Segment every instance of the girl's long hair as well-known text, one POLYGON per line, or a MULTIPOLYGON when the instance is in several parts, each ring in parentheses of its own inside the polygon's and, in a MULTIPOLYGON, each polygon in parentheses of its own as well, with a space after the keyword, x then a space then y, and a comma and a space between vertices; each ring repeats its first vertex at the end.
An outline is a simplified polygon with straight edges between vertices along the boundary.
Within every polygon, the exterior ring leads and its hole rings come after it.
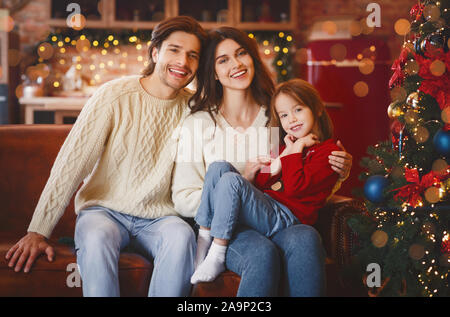
POLYGON ((197 76, 197 90, 194 95, 190 98, 189 105, 192 113, 200 111, 208 111, 212 119, 216 124, 215 115, 218 113, 219 107, 223 99, 223 88, 221 83, 215 77, 216 48, 224 39, 232 39, 245 49, 250 55, 253 61, 255 72, 254 77, 250 86, 252 96, 259 105, 263 105, 267 107, 266 115, 269 119, 267 124, 269 124, 271 115, 270 106, 271 97, 274 91, 274 84, 266 67, 262 61, 259 55, 256 41, 248 37, 243 31, 230 27, 221 27, 209 32, 208 42, 200 60, 197 76))
POLYGON ((318 92, 309 82, 301 79, 292 79, 283 83, 282 83, 277 86, 271 100, 272 121, 270 125, 280 127, 280 140, 281 144, 284 144, 284 137, 286 136, 286 132, 281 127, 281 123, 275 107, 276 98, 282 93, 288 95, 301 104, 306 106, 311 109, 314 117, 315 123, 317 123, 320 134, 319 138, 321 142, 333 137, 333 124, 331 118, 327 112, 318 92))

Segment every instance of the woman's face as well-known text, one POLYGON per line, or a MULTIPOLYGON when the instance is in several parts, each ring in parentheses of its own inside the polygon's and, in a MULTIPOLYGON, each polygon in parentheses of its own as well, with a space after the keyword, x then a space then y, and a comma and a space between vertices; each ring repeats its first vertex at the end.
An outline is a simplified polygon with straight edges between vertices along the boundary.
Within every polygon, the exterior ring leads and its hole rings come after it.
POLYGON ((215 62, 215 73, 216 79, 218 79, 224 88, 233 89, 248 89, 253 79, 255 73, 253 60, 249 53, 239 44, 235 41, 231 39, 226 39, 219 43, 216 49, 215 62))

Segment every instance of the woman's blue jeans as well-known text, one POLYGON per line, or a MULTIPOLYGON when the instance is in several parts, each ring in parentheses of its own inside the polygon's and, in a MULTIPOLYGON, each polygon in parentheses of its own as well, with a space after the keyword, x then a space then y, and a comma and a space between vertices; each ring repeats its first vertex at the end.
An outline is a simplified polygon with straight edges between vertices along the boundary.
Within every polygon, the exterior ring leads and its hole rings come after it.
POLYGON ((191 288, 190 279, 194 270, 194 260, 196 244, 195 235, 192 227, 178 216, 170 216, 152 219, 146 219, 123 214, 100 206, 96 206, 81 210, 76 220, 75 235, 75 245, 77 257, 77 262, 82 280, 83 295, 99 297, 114 296, 120 296, 118 263, 121 250, 129 244, 150 260, 153 260, 154 267, 149 287, 148 296, 161 296, 170 297, 189 296, 191 288))
POLYGON ((217 161, 211 163, 205 176, 201 200, 195 219, 200 226, 206 227, 211 229, 210 234, 215 238, 230 240, 232 236, 237 223, 244 224, 269 237, 281 230, 299 222, 288 208, 260 190, 247 180, 229 163, 225 161, 217 161))

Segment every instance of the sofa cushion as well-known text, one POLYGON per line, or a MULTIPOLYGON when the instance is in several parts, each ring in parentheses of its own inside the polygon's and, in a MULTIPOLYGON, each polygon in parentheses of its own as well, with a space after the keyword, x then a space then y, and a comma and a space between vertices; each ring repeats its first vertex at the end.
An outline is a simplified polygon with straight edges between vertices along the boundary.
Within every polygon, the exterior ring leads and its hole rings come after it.
MULTIPOLYGON (((4 234, 0 234, 0 279, 1 283, 0 292, 0 296, 70 296, 82 296, 82 287, 76 287, 77 279, 75 275, 75 267, 76 259, 75 250, 71 247, 52 241, 51 243, 55 251, 55 257, 53 262, 48 262, 47 257, 44 255, 39 257, 33 265, 29 273, 19 272, 15 273, 13 269, 8 267, 8 261, 5 259, 6 253, 19 239, 4 234)), ((123 296, 147 296, 151 276, 153 268, 153 264, 140 255, 135 253, 123 252, 120 257, 119 264, 119 279, 121 294, 123 296)))
MULTIPOLYGON (((0 232, 14 233, 21 237, 25 234, 42 191, 50 174, 51 168, 59 150, 71 128, 71 125, 5 125, 0 127, 0 164, 1 168, 0 187, 0 232)), ((73 197, 64 214, 56 226, 52 236, 73 236, 75 220, 73 197)))

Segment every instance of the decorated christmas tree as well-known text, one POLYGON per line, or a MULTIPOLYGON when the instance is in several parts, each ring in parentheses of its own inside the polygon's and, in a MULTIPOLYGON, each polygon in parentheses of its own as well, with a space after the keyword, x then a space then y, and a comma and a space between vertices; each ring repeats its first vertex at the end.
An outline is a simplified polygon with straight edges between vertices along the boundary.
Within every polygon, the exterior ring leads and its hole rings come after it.
POLYGON ((349 218, 348 224, 356 235, 354 264, 359 270, 359 281, 365 282, 369 296, 450 296, 450 290, 450 158, 450 41, 449 36, 450 0, 433 1, 427 0, 414 5, 410 12, 411 18, 410 31, 406 36, 400 55, 392 66, 393 74, 389 84, 392 100, 388 108, 388 115, 391 121, 391 139, 369 147, 369 155, 360 162, 368 171, 360 175, 360 179, 365 182, 364 191, 367 213, 349 218), (375 287, 367 283, 369 272, 367 268, 371 262, 379 265, 381 273, 381 283, 375 287))

